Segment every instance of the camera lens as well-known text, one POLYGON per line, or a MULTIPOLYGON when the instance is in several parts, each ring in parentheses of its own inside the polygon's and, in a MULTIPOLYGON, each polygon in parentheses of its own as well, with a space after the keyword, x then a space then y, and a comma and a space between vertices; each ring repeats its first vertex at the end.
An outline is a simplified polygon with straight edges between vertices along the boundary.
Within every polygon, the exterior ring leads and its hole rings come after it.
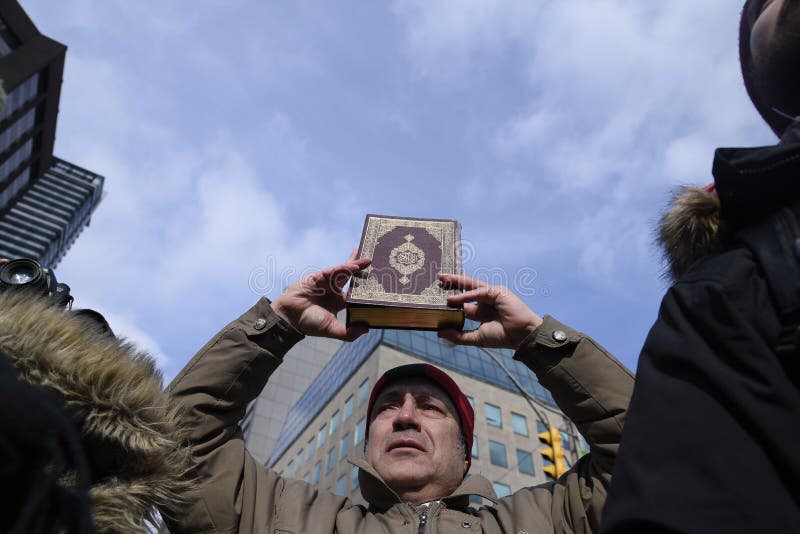
POLYGON ((28 272, 16 272, 9 275, 10 282, 14 284, 21 284, 19 285, 25 284, 31 281, 35 277, 28 272))
POLYGON ((32 285, 34 287, 40 286, 45 283, 43 271, 38 262, 28 259, 18 259, 5 264, 0 271, 0 282, 12 286, 32 285))

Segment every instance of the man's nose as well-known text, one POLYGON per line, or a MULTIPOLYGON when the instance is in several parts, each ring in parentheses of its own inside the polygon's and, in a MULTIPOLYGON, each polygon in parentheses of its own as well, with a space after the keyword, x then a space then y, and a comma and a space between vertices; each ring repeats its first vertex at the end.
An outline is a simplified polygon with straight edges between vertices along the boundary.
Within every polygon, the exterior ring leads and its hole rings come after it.
POLYGON ((410 428, 419 429, 419 421, 415 399, 409 395, 404 400, 396 414, 395 420, 393 422, 395 429, 400 430, 410 428))

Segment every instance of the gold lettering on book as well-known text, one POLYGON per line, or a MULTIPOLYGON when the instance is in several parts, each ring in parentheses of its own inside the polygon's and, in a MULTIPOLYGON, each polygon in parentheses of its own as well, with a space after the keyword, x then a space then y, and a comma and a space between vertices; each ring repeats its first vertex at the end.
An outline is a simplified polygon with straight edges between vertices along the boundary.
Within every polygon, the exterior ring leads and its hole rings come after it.
POLYGON ((407 285, 410 281, 409 275, 423 268, 425 263, 425 255, 424 251, 412 243, 414 236, 410 233, 404 236, 405 242, 393 248, 390 252, 389 261, 390 265, 402 275, 399 280, 402 284, 407 285))

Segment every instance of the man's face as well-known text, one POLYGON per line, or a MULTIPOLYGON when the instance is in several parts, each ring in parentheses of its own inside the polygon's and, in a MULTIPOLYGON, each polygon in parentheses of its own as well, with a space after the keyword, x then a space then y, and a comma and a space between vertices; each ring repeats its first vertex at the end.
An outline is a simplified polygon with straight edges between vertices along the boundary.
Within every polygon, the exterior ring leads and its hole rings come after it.
POLYGON ((445 497, 458 487, 466 473, 467 463, 461 440, 461 433, 457 411, 446 393, 435 383, 424 378, 410 378, 392 383, 381 392, 375 401, 368 435, 367 456, 368 460, 385 482, 406 501, 417 504, 445 497))
POLYGON ((800 0, 767 0, 751 31, 750 44, 757 87, 772 107, 792 116, 800 115, 800 39, 800 0))

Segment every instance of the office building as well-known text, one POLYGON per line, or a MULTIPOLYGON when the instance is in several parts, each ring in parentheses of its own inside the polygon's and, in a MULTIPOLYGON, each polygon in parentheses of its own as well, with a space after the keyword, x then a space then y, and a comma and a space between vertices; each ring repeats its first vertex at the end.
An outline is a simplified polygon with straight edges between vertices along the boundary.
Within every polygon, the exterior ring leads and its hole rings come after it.
POLYGON ((257 461, 265 464, 272 453, 290 410, 306 391, 343 342, 333 339, 314 337, 307 337, 291 349, 284 358, 283 362, 270 378, 267 385, 257 399, 250 404, 240 425, 243 431, 247 448, 257 461))
POLYGON ((0 0, 0 77, 6 97, 0 116, 0 258, 31 257, 50 267, 54 267, 89 221, 91 214, 100 200, 104 181, 103 177, 53 156, 66 46, 42 35, 15 0, 0 0))
MULTIPOLYGON (((373 330, 353 343, 343 345, 291 409, 267 465, 286 476, 306 480, 322 489, 350 497, 354 502, 364 503, 358 488, 357 470, 345 460, 349 453, 363 451, 367 401, 372 386, 387 369, 409 363, 428 362, 446 370, 469 396, 475 410, 475 436, 470 474, 482 474, 493 483, 496 492, 500 497, 523 487, 545 482, 547 478, 543 470, 546 461, 541 457, 538 434, 546 428, 512 381, 492 359, 477 347, 447 346, 432 332, 400 330, 373 330)), ((513 351, 495 350, 502 362, 536 401, 539 411, 546 412, 551 424, 560 430, 569 465, 588 449, 571 424, 557 408, 550 394, 537 381, 534 374, 522 364, 512 359, 513 351)))

